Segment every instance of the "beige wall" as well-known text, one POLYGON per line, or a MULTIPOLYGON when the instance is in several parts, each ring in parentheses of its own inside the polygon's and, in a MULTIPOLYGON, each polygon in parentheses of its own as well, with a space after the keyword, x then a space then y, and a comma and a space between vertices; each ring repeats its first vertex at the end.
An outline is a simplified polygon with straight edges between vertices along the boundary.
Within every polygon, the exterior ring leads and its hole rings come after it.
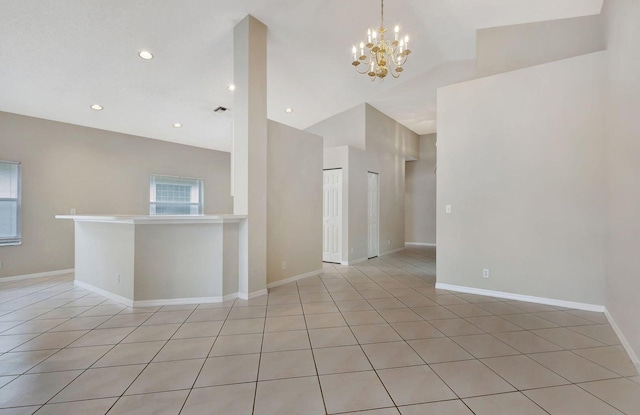
POLYGON ((436 244, 436 238, 436 145, 437 137, 435 133, 419 137, 420 146, 419 159, 415 161, 406 162, 405 197, 405 242, 423 244, 436 244))
POLYGON ((343 147, 327 148, 327 140, 325 136, 325 152, 324 169, 343 167, 343 257, 343 261, 357 261, 367 258, 368 244, 367 208, 368 172, 379 173, 380 207, 379 205, 380 227, 379 253, 381 254, 404 247, 405 237, 405 158, 417 156, 418 135, 368 104, 363 105, 319 123, 325 134, 338 137, 345 126, 355 126, 364 125, 365 135, 365 148, 349 146, 349 140, 345 138, 343 147), (365 117, 361 117, 363 110, 365 117))
MULTIPOLYGON (((348 162, 348 180, 347 185, 348 191, 347 195, 348 205, 348 210, 343 212, 343 216, 347 216, 348 229, 347 227, 349 253, 347 261, 359 261, 367 258, 368 252, 368 224, 367 211, 368 207, 367 203, 368 191, 368 172, 367 157, 366 152, 357 148, 349 147, 348 162)), ((380 190, 380 199, 384 198, 384 194, 381 185, 380 190)), ((382 212, 380 210, 380 221, 386 220, 382 216, 382 212)), ((382 243, 379 248, 382 250, 382 243)))
MULTIPOLYGON (((135 272, 135 247, 136 241, 134 224, 117 223, 77 222, 75 226, 75 250, 78 254, 78 259, 75 263, 75 274, 76 280, 109 292, 129 300, 134 300, 135 284, 134 278, 135 272), (116 274, 120 274, 120 282, 116 278, 116 274)), ((74 227, 74 222, 70 220, 64 220, 74 227)))
POLYGON ((439 90, 438 101, 437 244, 438 282, 442 283, 599 305, 605 302, 605 225, 604 136, 603 115, 605 52, 590 54, 446 87, 439 90), (490 279, 482 278, 483 269, 490 269, 490 279), (452 214, 445 214, 445 205, 452 205, 452 214))
POLYGON ((219 297, 235 294, 238 290, 238 223, 230 224, 149 224, 135 225, 135 260, 134 301, 150 300, 219 297))
POLYGON ((633 0, 606 0, 604 8, 608 41, 607 61, 609 90, 606 102, 607 153, 608 205, 608 221, 609 225, 607 279, 607 307, 629 342, 628 346, 634 350, 636 363, 640 371, 640 319, 640 262, 638 255, 640 248, 640 152, 640 49, 637 44, 640 37, 640 2, 633 0))
MULTIPOLYGON (((407 143, 418 140, 418 135, 381 112, 367 104, 366 109, 366 170, 379 173, 380 199, 380 254, 405 247, 405 158, 407 143)), ((366 218, 366 193, 364 193, 364 208, 362 216, 366 218)), ((362 178, 364 188, 367 189, 366 171, 362 178)), ((366 250, 366 238, 363 244, 366 250)))
POLYGON ((420 146, 421 138, 416 134, 405 134, 404 147, 405 160, 412 161, 418 160, 420 157, 420 146))
POLYGON ((228 153, 176 144, 156 140, 0 112, 0 159, 22 162, 22 246, 0 247, 1 277, 13 276, 73 268, 74 264, 73 222, 53 219, 55 214, 68 214, 73 207, 80 213, 149 214, 149 176, 155 174, 204 178, 205 213, 232 213, 232 200, 230 193, 230 165, 228 153))
POLYGON ((324 137, 324 148, 347 145, 351 147, 365 150, 365 127, 366 107, 364 103, 359 105, 320 122, 306 129, 309 132, 324 137))
POLYGON ((268 170, 267 185, 268 189, 267 236, 267 283, 269 284, 289 278, 313 272, 320 272, 322 268, 322 224, 323 182, 322 178, 323 162, 323 138, 270 120, 268 124, 268 170), (281 263, 286 261, 286 269, 282 269, 281 263))
POLYGON ((477 66, 478 76, 482 77, 550 62, 603 50, 606 48, 602 26, 602 20, 600 15, 562 19, 481 29, 477 30, 477 66))

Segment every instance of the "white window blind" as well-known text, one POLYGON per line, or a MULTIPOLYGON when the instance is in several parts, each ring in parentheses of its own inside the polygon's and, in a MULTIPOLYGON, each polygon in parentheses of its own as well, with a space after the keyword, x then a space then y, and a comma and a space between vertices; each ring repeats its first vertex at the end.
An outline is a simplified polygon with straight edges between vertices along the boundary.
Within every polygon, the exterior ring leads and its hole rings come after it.
POLYGON ((203 213, 203 180, 200 179, 153 175, 152 174, 150 182, 150 215, 197 215, 203 213))
POLYGON ((0 246, 13 245, 18 245, 21 243, 20 214, 20 163, 14 162, 0 161, 0 246))

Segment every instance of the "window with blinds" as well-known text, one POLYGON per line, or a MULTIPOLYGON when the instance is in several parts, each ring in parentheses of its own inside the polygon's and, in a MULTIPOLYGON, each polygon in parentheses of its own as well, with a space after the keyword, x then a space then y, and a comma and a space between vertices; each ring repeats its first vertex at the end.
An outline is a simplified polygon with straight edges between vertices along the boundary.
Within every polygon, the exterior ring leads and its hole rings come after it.
POLYGON ((21 244, 20 191, 20 163, 4 161, 0 161, 0 246, 17 245, 21 244))
POLYGON ((197 215, 203 213, 203 179, 186 178, 166 176, 152 175, 150 182, 150 215, 197 215))

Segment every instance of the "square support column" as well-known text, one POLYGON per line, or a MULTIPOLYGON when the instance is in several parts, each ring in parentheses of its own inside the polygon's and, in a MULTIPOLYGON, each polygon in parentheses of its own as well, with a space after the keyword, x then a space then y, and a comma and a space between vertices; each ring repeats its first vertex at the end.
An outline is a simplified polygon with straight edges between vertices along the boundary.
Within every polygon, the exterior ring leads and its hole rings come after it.
POLYGON ((234 66, 235 102, 233 110, 234 116, 234 141, 232 157, 234 200, 234 213, 249 216, 240 224, 239 247, 239 273, 238 290, 240 298, 248 299, 266 293, 267 208, 267 26, 248 14, 234 29, 234 66))

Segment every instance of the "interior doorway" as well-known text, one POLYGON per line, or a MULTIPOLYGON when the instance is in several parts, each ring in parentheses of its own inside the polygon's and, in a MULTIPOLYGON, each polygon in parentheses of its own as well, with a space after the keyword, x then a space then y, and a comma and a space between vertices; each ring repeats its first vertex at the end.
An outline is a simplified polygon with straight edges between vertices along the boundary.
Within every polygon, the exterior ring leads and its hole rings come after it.
POLYGON ((379 256, 379 177, 378 173, 368 172, 368 258, 373 258, 379 256))
POLYGON ((323 262, 342 263, 342 258, 342 169, 331 169, 323 171, 323 262))

